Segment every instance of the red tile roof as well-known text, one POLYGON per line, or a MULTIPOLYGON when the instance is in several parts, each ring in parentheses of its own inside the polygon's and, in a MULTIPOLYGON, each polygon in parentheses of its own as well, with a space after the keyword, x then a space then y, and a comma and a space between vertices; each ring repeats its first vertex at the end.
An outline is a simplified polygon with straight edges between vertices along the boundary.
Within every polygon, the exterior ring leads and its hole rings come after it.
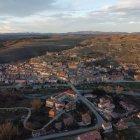
POLYGON ((73 95, 77 94, 75 92, 71 90, 64 91, 65 94, 69 94, 73 95))

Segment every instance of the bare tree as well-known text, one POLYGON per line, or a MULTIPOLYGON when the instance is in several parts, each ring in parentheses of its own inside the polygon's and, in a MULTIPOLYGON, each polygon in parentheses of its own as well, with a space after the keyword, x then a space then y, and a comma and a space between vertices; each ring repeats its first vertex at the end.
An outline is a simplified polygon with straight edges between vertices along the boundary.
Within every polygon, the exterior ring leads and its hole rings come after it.
POLYGON ((0 140, 18 140, 20 135, 21 135, 20 131, 19 131, 18 127, 13 126, 13 124, 11 123, 5 123, 1 125, 0 126, 0 140))
POLYGON ((33 100, 32 100, 31 104, 33 109, 36 111, 38 111, 42 105, 42 103, 40 99, 35 99, 33 100))

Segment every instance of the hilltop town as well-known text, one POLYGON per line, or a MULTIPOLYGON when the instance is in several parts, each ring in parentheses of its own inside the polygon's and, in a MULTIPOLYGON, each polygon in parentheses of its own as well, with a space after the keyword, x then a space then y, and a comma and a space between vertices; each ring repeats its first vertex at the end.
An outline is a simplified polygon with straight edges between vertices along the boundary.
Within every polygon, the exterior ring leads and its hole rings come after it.
POLYGON ((140 0, 0 0, 0 140, 140 140, 140 0))
MULTIPOLYGON (((6 122, 11 123, 5 125, 14 125, 11 127, 20 127, 21 134, 23 138, 34 139, 49 139, 67 137, 74 134, 77 140, 88 139, 105 139, 112 140, 112 137, 116 137, 122 138, 120 132, 124 133, 126 130, 139 128, 139 111, 140 103, 139 105, 140 96, 139 91, 140 67, 138 63, 118 62, 112 57, 107 56, 95 55, 89 50, 78 53, 84 46, 76 46, 74 49, 57 52, 48 52, 44 55, 36 57, 20 62, 14 63, 0 64, 0 77, 1 105, 0 112, 3 117, 1 117, 1 123, 6 122), (118 137, 114 136, 115 133, 118 137)), ((139 133, 135 134, 138 138, 139 133)))

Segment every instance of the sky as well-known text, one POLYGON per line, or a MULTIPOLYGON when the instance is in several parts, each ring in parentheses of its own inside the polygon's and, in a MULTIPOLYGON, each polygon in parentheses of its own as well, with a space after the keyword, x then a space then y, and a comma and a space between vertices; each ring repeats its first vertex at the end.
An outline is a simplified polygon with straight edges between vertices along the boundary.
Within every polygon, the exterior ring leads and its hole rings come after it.
POLYGON ((0 33, 19 32, 29 32, 52 33, 73 32, 80 31, 100 31, 111 32, 109 31, 116 32, 140 32, 140 0, 0 0, 0 33))

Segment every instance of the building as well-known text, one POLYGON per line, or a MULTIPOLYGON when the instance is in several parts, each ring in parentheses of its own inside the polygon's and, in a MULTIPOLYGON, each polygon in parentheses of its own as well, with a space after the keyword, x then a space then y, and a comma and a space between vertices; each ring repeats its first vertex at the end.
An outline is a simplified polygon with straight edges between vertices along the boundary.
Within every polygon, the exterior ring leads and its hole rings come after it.
POLYGON ((119 102, 122 107, 129 112, 133 112, 135 108, 135 106, 131 104, 129 104, 123 101, 121 101, 119 102))
POLYGON ((46 107, 48 107, 53 108, 54 106, 54 100, 52 99, 47 99, 46 102, 46 107))
POLYGON ((112 124, 109 122, 102 124, 103 131, 104 129, 105 131, 108 130, 112 130, 112 124))
POLYGON ((65 105, 65 109, 68 111, 77 109, 76 108, 76 102, 74 101, 70 101, 69 103, 65 105))
POLYGON ((125 119, 121 119, 116 125, 117 129, 120 130, 127 129, 128 127, 126 123, 125 124, 125 119))
POLYGON ((15 79, 15 84, 25 85, 26 84, 26 80, 18 79, 16 81, 15 79))
POLYGON ((53 118, 54 117, 55 117, 57 113, 56 108, 55 110, 54 108, 50 110, 49 113, 49 117, 53 118))
POLYGON ((110 114, 113 119, 117 119, 119 116, 119 114, 115 112, 111 112, 110 114))
POLYGON ((63 109, 65 105, 61 102, 60 101, 56 101, 55 104, 56 111, 57 110, 62 110, 63 109))
POLYGON ((71 97, 76 98, 77 96, 77 95, 74 91, 70 90, 68 90, 63 93, 71 97))
POLYGON ((113 120, 112 119, 111 115, 107 113, 105 113, 103 114, 105 118, 109 121, 113 120))
POLYGON ((42 129, 38 130, 33 130, 32 133, 32 137, 35 137, 33 138, 41 136, 46 135, 46 131, 42 129))
POLYGON ((84 125, 90 125, 91 123, 91 118, 89 114, 87 113, 83 114, 82 115, 82 121, 84 125))
POLYGON ((68 67, 70 69, 77 69, 78 67, 78 65, 76 64, 70 64, 69 62, 68 67))
POLYGON ((115 107, 116 106, 112 103, 110 103, 112 102, 108 99, 101 98, 99 104, 98 102, 98 107, 106 112, 113 112, 113 110, 115 107))
POLYGON ((137 115, 138 118, 140 118, 140 111, 137 115))
POLYGON ((136 74, 138 75, 134 75, 135 80, 140 80, 140 74, 136 74))
POLYGON ((101 136, 99 132, 97 131, 90 131, 92 132, 83 133, 85 134, 80 134, 77 138, 77 140, 101 140, 101 136))

